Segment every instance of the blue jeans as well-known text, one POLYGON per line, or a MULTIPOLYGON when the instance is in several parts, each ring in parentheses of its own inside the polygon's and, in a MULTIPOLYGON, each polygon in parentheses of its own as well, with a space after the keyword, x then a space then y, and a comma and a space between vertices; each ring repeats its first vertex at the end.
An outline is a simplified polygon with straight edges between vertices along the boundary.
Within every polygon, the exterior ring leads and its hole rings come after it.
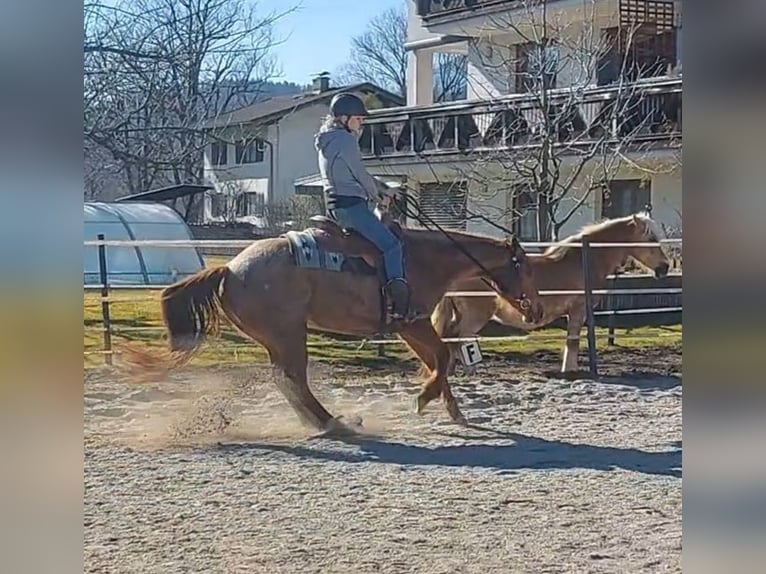
POLYGON ((374 214, 367 206, 365 201, 349 207, 338 207, 329 211, 329 215, 342 227, 357 232, 375 245, 382 253, 387 280, 404 279, 403 264, 403 254, 401 245, 398 239, 374 214))

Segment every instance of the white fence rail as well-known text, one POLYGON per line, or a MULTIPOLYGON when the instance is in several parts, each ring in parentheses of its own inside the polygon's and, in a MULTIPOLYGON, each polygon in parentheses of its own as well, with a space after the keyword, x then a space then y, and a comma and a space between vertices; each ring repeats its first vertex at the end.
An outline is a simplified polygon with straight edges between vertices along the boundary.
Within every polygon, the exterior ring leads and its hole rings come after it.
MULTIPOLYGON (((102 295, 98 304, 102 307, 103 327, 86 327, 86 331, 99 331, 104 333, 104 348, 99 351, 86 351, 85 355, 102 354, 109 365, 115 352, 111 345, 111 335, 123 332, 163 332, 163 327, 112 327, 109 315, 109 304, 145 300, 146 297, 117 298, 109 294, 123 290, 162 290, 168 285, 109 284, 106 266, 106 247, 153 247, 186 248, 190 247, 227 248, 247 248, 255 240, 108 240, 100 239, 83 241, 85 246, 98 248, 101 283, 84 285, 85 291, 100 290, 102 295)), ((588 301, 594 295, 682 294, 682 288, 595 289, 591 289, 587 275, 584 290, 542 290, 538 293, 542 296, 584 295, 588 301)), ((591 309, 587 323, 591 372, 596 374, 595 335, 594 316, 608 316, 682 312, 682 307, 650 308, 620 309, 595 311, 591 309)), ((623 247, 662 247, 666 245, 682 245, 682 239, 664 239, 658 242, 602 243, 568 243, 569 247, 584 247, 583 262, 586 268, 589 248, 623 247)), ((462 343, 487 341, 538 340, 554 340, 551 336, 510 335, 512 336, 444 338, 444 342, 462 343)), ((399 339, 378 339, 358 341, 337 341, 338 344, 356 345, 360 348, 366 345, 377 345, 381 353, 382 345, 403 344, 399 339)), ((444 295, 450 297, 495 297, 496 293, 492 291, 449 291, 444 295)), ((548 247, 559 244, 550 242, 531 242, 521 244, 525 249, 548 247)), ((607 338, 613 343, 615 331, 610 322, 609 334, 598 338, 607 338)), ((681 273, 670 273, 670 277, 681 277, 681 273)), ((616 279, 616 275, 610 275, 606 279, 616 279)), ((559 341, 563 337, 554 337, 559 341)))
MULTIPOLYGON (((84 240, 84 246, 129 247, 167 247, 171 248, 194 247, 216 247, 245 248, 253 244, 254 240, 84 240)), ((664 239, 657 242, 631 242, 619 243, 615 242, 597 243, 589 243, 589 247, 597 248, 610 247, 656 247, 666 245, 682 244, 680 237, 675 239, 664 239)), ((561 244, 554 242, 521 242, 523 249, 554 246, 561 244)), ((571 242, 566 245, 574 247, 583 247, 582 243, 571 242)))

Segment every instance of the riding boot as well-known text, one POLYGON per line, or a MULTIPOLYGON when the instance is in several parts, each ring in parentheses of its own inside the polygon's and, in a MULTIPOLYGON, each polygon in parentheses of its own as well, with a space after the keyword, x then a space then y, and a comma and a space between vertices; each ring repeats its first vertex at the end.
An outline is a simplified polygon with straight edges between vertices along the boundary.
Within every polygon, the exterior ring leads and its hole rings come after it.
POLYGON ((418 313, 415 309, 410 309, 410 292, 408 283, 403 279, 393 279, 387 283, 386 288, 392 300, 392 319, 397 321, 401 320, 408 321, 420 318, 422 314, 418 313))

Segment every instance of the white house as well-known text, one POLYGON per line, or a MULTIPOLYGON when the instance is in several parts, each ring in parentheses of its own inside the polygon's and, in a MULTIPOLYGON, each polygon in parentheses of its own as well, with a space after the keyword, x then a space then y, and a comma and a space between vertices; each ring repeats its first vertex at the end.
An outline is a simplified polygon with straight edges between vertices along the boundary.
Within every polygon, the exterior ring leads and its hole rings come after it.
POLYGON ((292 197, 305 178, 317 173, 317 159, 314 147, 314 136, 328 112, 329 103, 333 96, 342 91, 350 91, 364 98, 372 109, 404 104, 404 99, 372 84, 366 83, 340 87, 331 87, 329 75, 324 73, 315 78, 312 90, 295 95, 275 97, 222 115, 205 124, 210 132, 210 143, 204 153, 205 181, 215 189, 206 195, 204 221, 249 221, 258 224, 266 205, 277 204, 292 197))
POLYGON ((444 225, 492 234, 503 233, 470 214, 480 214, 512 229, 525 240, 534 239, 545 222, 538 215, 540 187, 540 179, 559 190, 555 218, 571 215, 558 231, 559 237, 574 232, 584 224, 651 206, 653 216, 669 226, 680 226, 681 200, 681 168, 680 159, 682 82, 680 70, 681 0, 408 0, 408 82, 407 107, 376 111, 368 121, 361 142, 367 166, 375 175, 403 177, 419 196, 421 206, 444 225), (432 103, 435 53, 458 52, 467 57, 467 99, 459 102, 432 103), (542 153, 542 141, 550 142, 550 152, 542 153), (551 110, 546 122, 544 109, 551 110))

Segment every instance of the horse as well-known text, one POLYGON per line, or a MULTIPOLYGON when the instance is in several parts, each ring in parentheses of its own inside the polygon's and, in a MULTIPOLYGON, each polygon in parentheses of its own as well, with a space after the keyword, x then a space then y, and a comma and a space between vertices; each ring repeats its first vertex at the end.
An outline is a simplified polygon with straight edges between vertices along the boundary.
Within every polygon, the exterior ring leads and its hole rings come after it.
MULTIPOLYGON (((443 297, 434 310, 430 319, 437 334, 443 338, 474 337, 493 318, 502 324, 528 331, 547 325, 563 315, 567 315, 567 338, 563 353, 561 372, 577 371, 581 328, 586 320, 585 295, 566 295, 543 295, 543 316, 532 322, 526 321, 511 307, 498 297, 443 297)), ((665 236, 660 225, 646 214, 641 213, 607 220, 586 226, 578 233, 568 237, 540 254, 529 253, 527 259, 534 272, 536 286, 541 290, 584 290, 584 279, 581 249, 570 244, 580 242, 585 238, 594 243, 642 243, 657 242, 665 236)), ((626 247, 594 247, 589 254, 593 289, 607 288, 607 277, 631 259, 653 272, 657 279, 667 275, 670 265, 669 257, 660 246, 646 246, 626 247)), ((458 281, 450 287, 459 291, 485 291, 485 284, 472 278, 458 281)), ((458 345, 449 343, 450 355, 449 374, 454 373, 455 357, 458 345)), ((595 306, 602 298, 594 295, 592 301, 595 306)))
POLYGON ((132 358, 147 374, 152 366, 166 371, 187 362, 207 337, 218 333, 221 318, 226 318, 237 330, 266 348, 280 391, 304 424, 325 433, 350 430, 327 410, 312 393, 307 380, 307 330, 350 335, 370 336, 386 332, 396 333, 427 367, 427 374, 417 398, 415 412, 421 414, 428 403, 439 396, 453 422, 466 423, 446 379, 450 352, 431 326, 430 314, 451 283, 465 278, 486 277, 502 299, 529 321, 538 321, 543 311, 527 255, 515 237, 502 240, 465 232, 403 228, 389 218, 382 221, 401 239, 413 307, 424 311, 423 315, 409 322, 390 322, 388 298, 384 288, 383 265, 378 249, 355 232, 339 228, 331 219, 318 215, 311 218, 311 226, 301 231, 289 231, 279 236, 256 240, 226 264, 205 269, 162 290, 159 300, 169 348, 164 357, 144 350, 132 358))

